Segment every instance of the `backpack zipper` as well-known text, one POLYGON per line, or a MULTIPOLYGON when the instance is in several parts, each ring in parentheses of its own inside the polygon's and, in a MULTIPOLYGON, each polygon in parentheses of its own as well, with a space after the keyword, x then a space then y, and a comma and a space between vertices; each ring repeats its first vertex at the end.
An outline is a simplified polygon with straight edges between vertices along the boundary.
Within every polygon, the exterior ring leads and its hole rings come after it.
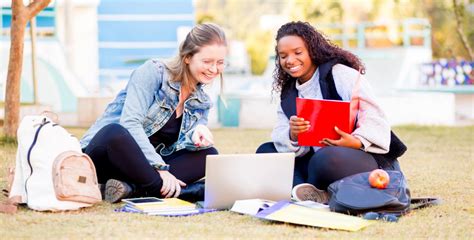
POLYGON ((41 128, 50 122, 45 119, 47 118, 44 118, 42 122, 36 131, 33 141, 29 148, 27 156, 27 160, 30 170, 30 175, 25 181, 25 192, 27 196, 28 194, 27 185, 29 180, 33 173, 33 168, 32 168, 30 156, 31 156, 31 152, 37 141, 41 128))

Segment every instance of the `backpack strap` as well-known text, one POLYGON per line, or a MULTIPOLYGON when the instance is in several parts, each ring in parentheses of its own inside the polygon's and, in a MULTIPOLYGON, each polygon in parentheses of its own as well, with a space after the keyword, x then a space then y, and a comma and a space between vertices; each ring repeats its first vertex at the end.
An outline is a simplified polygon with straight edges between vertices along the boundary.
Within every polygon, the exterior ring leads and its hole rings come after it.
MULTIPOLYGON (((17 212, 17 207, 18 205, 21 201, 21 196, 11 196, 2 203, 0 203, 0 212, 2 213, 13 214, 17 212)), ((7 182, 7 189, 3 189, 3 193, 7 195, 11 192, 12 183, 14 178, 15 168, 10 168, 8 169, 7 182)))
POLYGON ((411 211, 424 208, 433 206, 440 205, 442 202, 440 198, 430 197, 426 197, 428 198, 412 198, 410 202, 410 206, 407 210, 398 212, 368 212, 364 214, 363 213, 363 218, 369 220, 382 220, 390 222, 397 222, 399 217, 405 215, 409 214, 411 211))
POLYGON ((425 198, 413 198, 411 199, 409 211, 413 210, 420 209, 433 206, 440 205, 442 202, 440 198, 432 197, 427 197, 425 198))
POLYGON ((2 190, 3 194, 7 197, 9 197, 9 192, 10 194, 13 183, 15 171, 15 167, 10 167, 8 168, 7 179, 7 186, 6 188, 2 190))
POLYGON ((1 203, 0 204, 0 212, 2 213, 13 214, 17 212, 18 206, 18 205, 20 202, 21 197, 19 196, 15 196, 8 198, 5 202, 1 203))

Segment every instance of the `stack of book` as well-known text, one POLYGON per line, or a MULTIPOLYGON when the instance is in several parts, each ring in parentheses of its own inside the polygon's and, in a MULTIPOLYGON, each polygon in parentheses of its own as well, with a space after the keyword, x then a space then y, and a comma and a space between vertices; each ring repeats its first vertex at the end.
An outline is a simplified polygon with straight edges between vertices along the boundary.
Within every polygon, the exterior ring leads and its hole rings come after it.
POLYGON ((141 213, 151 215, 173 216, 177 216, 190 215, 200 213, 200 209, 197 209, 195 204, 182 200, 175 198, 160 199, 151 197, 145 198, 137 198, 125 199, 121 200, 126 204, 120 208, 120 212, 126 212, 141 213))

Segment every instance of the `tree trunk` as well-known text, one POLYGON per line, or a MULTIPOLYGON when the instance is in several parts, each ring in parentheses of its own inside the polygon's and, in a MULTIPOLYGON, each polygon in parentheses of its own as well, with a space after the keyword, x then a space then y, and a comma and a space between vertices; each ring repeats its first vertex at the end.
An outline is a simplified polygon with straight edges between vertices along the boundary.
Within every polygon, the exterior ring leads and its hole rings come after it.
POLYGON ((11 37, 11 44, 8 69, 6 85, 5 106, 5 111, 4 134, 8 137, 16 137, 16 132, 19 120, 20 92, 20 82, 23 60, 24 38, 24 33, 27 21, 24 11, 24 6, 12 5, 11 37))
POLYGON ((26 8, 23 4, 23 0, 12 0, 12 10, 11 33, 11 44, 8 69, 6 85, 5 106, 5 110, 4 133, 6 137, 15 138, 19 122, 20 98, 20 88, 23 59, 24 37, 26 25, 29 20, 48 5, 51 0, 37 0, 31 3, 26 8))
POLYGON ((462 10, 463 12, 463 7, 458 4, 457 0, 453 0, 453 5, 456 21, 456 25, 457 25, 456 29, 462 43, 469 56, 470 60, 470 61, 474 61, 474 54, 470 45, 464 33, 462 25, 462 19, 463 15, 462 10))

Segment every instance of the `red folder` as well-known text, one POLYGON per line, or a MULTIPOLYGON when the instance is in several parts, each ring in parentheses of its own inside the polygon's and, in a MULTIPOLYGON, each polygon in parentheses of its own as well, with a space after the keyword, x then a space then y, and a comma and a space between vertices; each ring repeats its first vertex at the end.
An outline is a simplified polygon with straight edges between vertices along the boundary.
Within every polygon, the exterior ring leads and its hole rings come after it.
POLYGON ((355 114, 351 114, 351 102, 349 101, 326 100, 318 99, 306 99, 297 97, 296 102, 297 116, 306 120, 309 121, 311 126, 309 130, 298 135, 298 144, 301 146, 327 146, 319 143, 323 138, 335 139, 340 139, 340 135, 333 129, 337 126, 341 130, 347 133, 351 133, 354 125, 355 114))

